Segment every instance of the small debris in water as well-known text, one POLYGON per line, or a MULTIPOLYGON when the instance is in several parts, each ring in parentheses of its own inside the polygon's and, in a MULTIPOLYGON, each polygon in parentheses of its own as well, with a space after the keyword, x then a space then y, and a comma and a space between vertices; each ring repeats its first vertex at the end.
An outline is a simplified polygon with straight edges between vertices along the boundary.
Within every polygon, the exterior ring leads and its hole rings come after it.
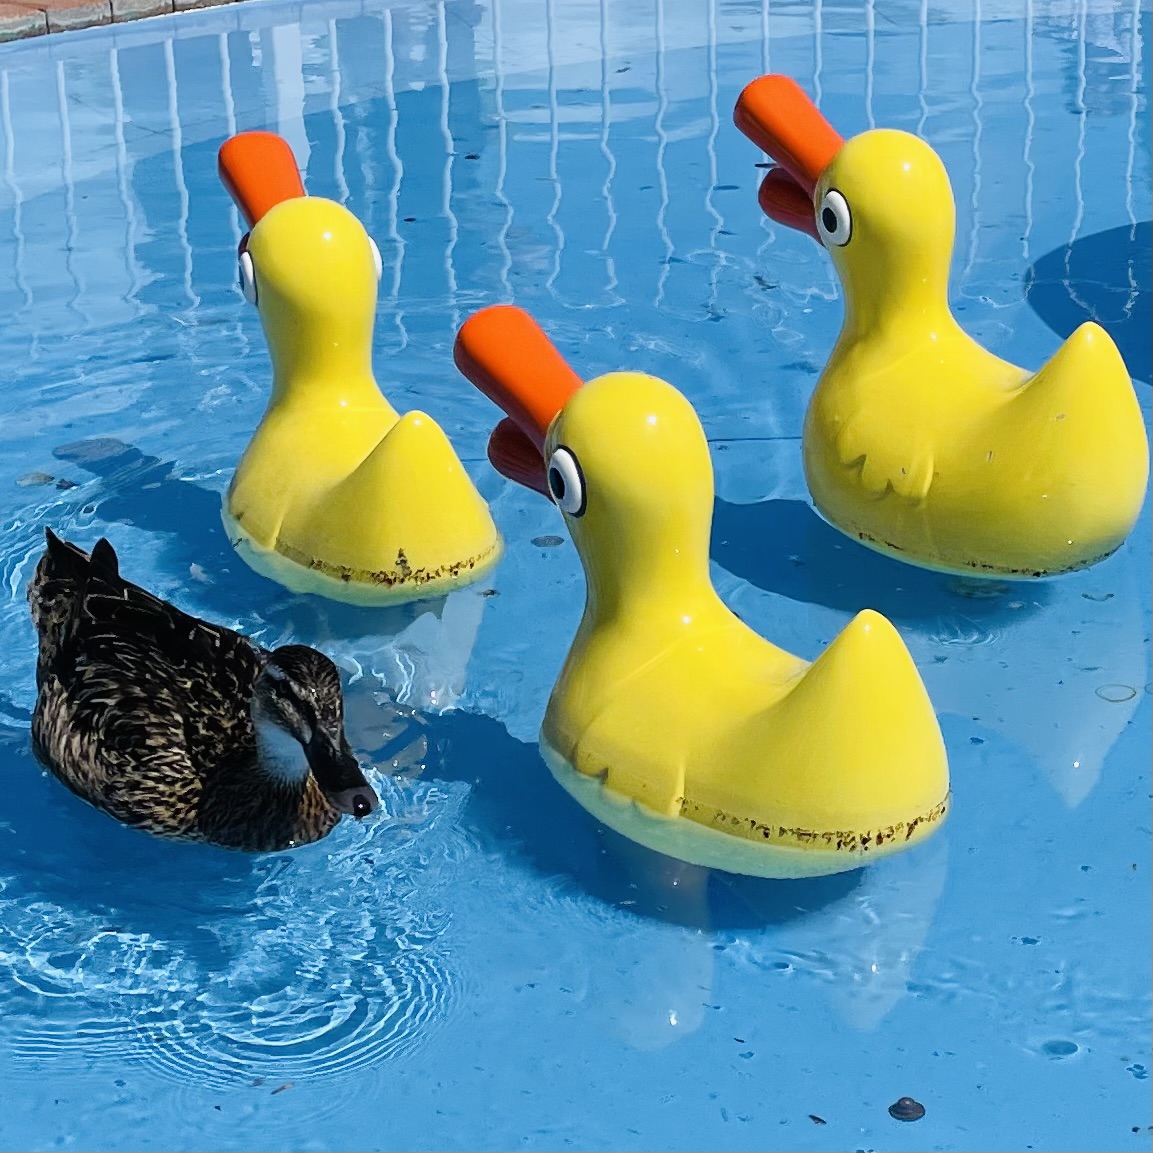
POLYGON ((913 1122, 922 1119, 926 1112, 924 1106, 914 1099, 906 1096, 899 1099, 890 1106, 888 1110, 891 1117, 902 1122, 913 1122))
POLYGON ((272 1091, 270 1095, 277 1095, 293 1087, 294 1083, 289 1081, 282 1084, 272 1091))
POLYGON ((1087 592, 1081 594, 1084 599, 1097 602, 1104 602, 1114 597, 1113 592, 1107 592, 1102 594, 1087 592))
POLYGON ((481 596, 486 597, 493 597, 501 595, 498 589, 492 588, 488 588, 481 591, 481 596))
POLYGON ((564 538, 560 536, 551 534, 538 536, 531 539, 531 544, 536 547, 547 548, 558 547, 564 543, 564 538))
POLYGON ((265 1082, 265 1078, 261 1077, 256 1077, 250 1082, 251 1086, 256 1087, 262 1086, 265 1082))
POLYGON ((826 1120, 818 1115, 810 1113, 809 1118, 814 1124, 821 1125, 827 1124, 826 1120))
POLYGON ((480 158, 479 154, 474 152, 470 152, 465 155, 464 159, 474 161, 480 158))
POLYGON ((1131 686, 1122 684, 1108 684, 1100 686, 1095 689, 1095 694, 1101 699, 1111 703, 1123 703, 1134 698, 1137 694, 1137 689, 1131 686))
POLYGON ((46 485, 52 483, 55 479, 52 475, 41 471, 32 471, 22 475, 17 479, 16 484, 20 487, 29 487, 46 485))

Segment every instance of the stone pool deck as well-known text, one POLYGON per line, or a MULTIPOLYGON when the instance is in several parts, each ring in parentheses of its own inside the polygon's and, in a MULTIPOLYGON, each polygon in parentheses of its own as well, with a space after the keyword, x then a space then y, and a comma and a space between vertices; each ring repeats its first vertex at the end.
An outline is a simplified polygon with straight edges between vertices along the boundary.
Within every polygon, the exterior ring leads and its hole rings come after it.
POLYGON ((233 2, 235 0, 23 0, 12 2, 0 2, 0 43, 51 33, 121 22, 185 10, 233 2))

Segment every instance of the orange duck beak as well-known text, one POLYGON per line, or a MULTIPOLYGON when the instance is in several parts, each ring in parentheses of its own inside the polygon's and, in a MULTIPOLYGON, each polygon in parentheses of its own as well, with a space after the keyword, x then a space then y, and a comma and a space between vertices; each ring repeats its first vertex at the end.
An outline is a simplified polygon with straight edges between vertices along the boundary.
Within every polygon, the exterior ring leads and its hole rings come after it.
POLYGON ((291 148, 283 138, 273 133, 261 131, 250 131, 237 134, 223 143, 218 154, 218 172, 222 182, 245 219, 250 230, 273 207, 285 200, 304 197, 306 193, 291 148))
POLYGON ((763 211, 773 220, 809 234, 820 242, 815 220, 813 193, 821 176, 845 142, 795 81, 780 74, 768 74, 749 83, 739 96, 734 112, 734 122, 743 133, 776 162, 777 166, 769 170, 761 184, 758 198, 763 211))
POLYGON ((478 311, 461 326, 454 347, 454 361, 464 376, 507 414, 491 433, 488 446, 489 460, 501 475, 549 497, 543 449, 550 425, 572 395, 583 385, 581 380, 529 314, 514 305, 495 305, 478 311))

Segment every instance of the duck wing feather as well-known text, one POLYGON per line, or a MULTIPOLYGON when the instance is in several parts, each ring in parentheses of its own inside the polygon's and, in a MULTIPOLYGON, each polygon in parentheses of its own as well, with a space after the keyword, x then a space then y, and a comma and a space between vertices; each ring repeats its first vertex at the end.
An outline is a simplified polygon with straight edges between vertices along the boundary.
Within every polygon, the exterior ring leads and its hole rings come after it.
POLYGON ((248 701, 265 653, 241 635, 186 614, 121 577, 113 547, 102 539, 89 554, 48 532, 48 545, 29 590, 33 618, 40 634, 39 697, 32 730, 37 753, 73 791, 128 824, 171 836, 196 836, 197 809, 204 780, 251 764, 256 754, 248 701))

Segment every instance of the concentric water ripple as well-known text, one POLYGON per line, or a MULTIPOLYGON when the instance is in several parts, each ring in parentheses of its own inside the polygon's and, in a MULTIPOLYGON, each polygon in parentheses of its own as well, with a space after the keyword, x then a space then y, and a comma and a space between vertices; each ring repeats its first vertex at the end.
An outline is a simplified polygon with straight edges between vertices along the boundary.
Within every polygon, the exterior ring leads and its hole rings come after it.
MULTIPOLYGON (((38 895, 36 861, 0 880, 0 980, 10 991, 4 1011, 13 1052, 30 1066, 113 1057, 150 1067, 180 1081, 225 1088, 264 1078, 282 1082, 329 1076, 393 1059, 419 1043, 453 1007, 459 982, 448 966, 442 938, 450 919, 437 891, 443 881, 412 854, 414 824, 422 824, 422 854, 453 824, 436 820, 437 809, 453 800, 420 783, 379 781, 384 811, 401 815, 396 831, 386 817, 371 826, 342 825, 327 841, 292 854, 250 858, 159 843, 132 833, 114 884, 94 882, 91 905, 38 895), (189 866, 183 878, 149 879, 166 849, 176 867, 189 866), (124 907, 100 906, 134 874, 140 883, 139 901, 121 891, 124 907)), ((81 873, 92 866, 81 851, 73 863, 45 852, 43 880, 62 872, 61 887, 83 895, 81 873)))

